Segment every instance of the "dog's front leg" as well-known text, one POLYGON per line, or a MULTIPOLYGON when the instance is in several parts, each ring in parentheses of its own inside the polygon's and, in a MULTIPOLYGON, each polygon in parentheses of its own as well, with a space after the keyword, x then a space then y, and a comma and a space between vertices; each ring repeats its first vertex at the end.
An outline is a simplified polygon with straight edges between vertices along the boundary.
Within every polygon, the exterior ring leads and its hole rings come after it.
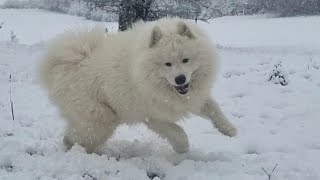
POLYGON ((223 134, 228 136, 233 137, 237 134, 237 132, 236 128, 232 125, 228 119, 221 110, 218 104, 212 99, 208 99, 202 108, 200 112, 200 114, 202 117, 210 119, 211 121, 218 130, 223 134))
POLYGON ((188 152, 189 148, 189 143, 187 135, 183 129, 178 125, 174 123, 165 121, 162 121, 151 119, 148 121, 144 122, 147 126, 148 128, 152 130, 163 138, 167 139, 168 141, 172 146, 174 150, 178 153, 183 153, 188 152))

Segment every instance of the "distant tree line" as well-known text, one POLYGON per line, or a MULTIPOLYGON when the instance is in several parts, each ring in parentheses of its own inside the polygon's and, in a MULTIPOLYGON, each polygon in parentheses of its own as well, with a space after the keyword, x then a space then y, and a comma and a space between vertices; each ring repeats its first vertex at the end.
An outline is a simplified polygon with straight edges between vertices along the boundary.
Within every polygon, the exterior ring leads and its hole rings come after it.
POLYGON ((166 16, 177 16, 183 18, 199 20, 205 21, 212 18, 224 16, 244 15, 263 14, 267 13, 279 16, 315 15, 316 14, 320 14, 320 0, 122 0, 118 1, 112 0, 85 0, 90 7, 98 9, 113 10, 113 12, 118 14, 119 20, 119 29, 124 30, 131 26, 132 23, 138 20, 150 21, 166 16))
POLYGON ((150 21, 167 16, 177 16, 182 18, 206 21, 212 18, 224 16, 244 15, 263 14, 269 13, 279 16, 287 16, 310 15, 320 14, 320 0, 8 0, 1 6, 4 8, 37 8, 66 13, 85 17, 88 19, 99 21, 119 21, 119 30, 124 30, 130 27, 135 22, 139 20, 150 21))
POLYGON ((135 22, 139 20, 150 21, 158 19, 162 17, 169 16, 176 16, 188 19, 207 20, 218 16, 222 16, 221 11, 216 8, 212 6, 211 0, 121 0, 117 1, 113 0, 78 0, 86 3, 86 6, 90 8, 90 11, 102 10, 118 14, 119 30, 125 30, 131 26, 135 22))
POLYGON ((249 0, 247 4, 247 8, 246 9, 247 11, 251 11, 251 14, 262 13, 268 13, 275 14, 281 16, 288 16, 309 15, 313 15, 320 14, 320 0, 249 0))

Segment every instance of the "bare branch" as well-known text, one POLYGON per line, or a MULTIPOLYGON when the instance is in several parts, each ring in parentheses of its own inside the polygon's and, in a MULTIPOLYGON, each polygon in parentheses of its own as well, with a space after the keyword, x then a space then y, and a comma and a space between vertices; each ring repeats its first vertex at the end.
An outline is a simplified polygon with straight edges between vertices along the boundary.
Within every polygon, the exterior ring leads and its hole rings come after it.
POLYGON ((262 166, 262 170, 266 173, 265 174, 269 176, 269 175, 263 167, 262 166))
POLYGON ((278 162, 273 169, 271 174, 272 174, 278 165, 278 162))
POLYGON ((271 180, 271 177, 274 171, 278 165, 278 162, 274 167, 271 173, 268 173, 262 166, 262 169, 268 177, 268 180, 271 180))
POLYGON ((9 93, 10 95, 10 106, 11 110, 12 120, 15 120, 14 109, 12 98, 12 89, 11 84, 12 80, 12 76, 11 73, 9 77, 10 89, 9 93))

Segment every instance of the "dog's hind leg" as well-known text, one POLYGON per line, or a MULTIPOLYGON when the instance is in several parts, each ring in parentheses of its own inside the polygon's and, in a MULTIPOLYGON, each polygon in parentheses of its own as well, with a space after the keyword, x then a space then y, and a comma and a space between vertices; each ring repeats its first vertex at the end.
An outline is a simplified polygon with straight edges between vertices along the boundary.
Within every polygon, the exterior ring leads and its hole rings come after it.
POLYGON ((232 125, 228 119, 221 110, 219 106, 213 99, 209 99, 204 105, 202 109, 201 110, 200 116, 210 119, 211 121, 214 125, 222 134, 232 137, 236 135, 237 133, 237 132, 236 128, 232 125))
POLYGON ((66 131, 63 141, 68 150, 76 143, 82 146, 86 149, 88 153, 97 153, 98 147, 103 144, 111 137, 119 124, 119 120, 117 118, 116 114, 112 110, 105 106, 101 105, 96 107, 94 111, 90 112, 89 116, 84 112, 83 112, 77 116, 77 121, 69 122, 66 131))
POLYGON ((173 148, 175 152, 179 153, 183 153, 188 152, 189 148, 189 143, 187 135, 183 129, 178 125, 174 123, 162 121, 154 120, 149 120, 148 122, 144 122, 147 126, 149 128, 155 132, 156 133, 160 135, 160 137, 167 139, 173 148))

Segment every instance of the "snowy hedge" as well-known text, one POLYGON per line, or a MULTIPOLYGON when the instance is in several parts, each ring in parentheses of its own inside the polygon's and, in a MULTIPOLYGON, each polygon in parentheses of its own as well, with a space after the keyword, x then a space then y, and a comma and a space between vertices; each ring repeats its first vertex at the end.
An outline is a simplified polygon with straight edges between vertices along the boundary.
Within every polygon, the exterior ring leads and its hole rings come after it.
POLYGON ((10 8, 21 9, 32 8, 43 9, 52 11, 65 13, 78 16, 82 16, 92 20, 99 21, 117 21, 118 16, 115 12, 107 11, 100 9, 92 9, 88 6, 86 2, 82 0, 8 0, 3 3, 2 8, 10 8))
MULTIPOLYGON (((168 15, 194 19, 196 16, 199 19, 208 19, 220 16, 239 15, 248 15, 262 13, 275 14, 281 16, 286 16, 309 15, 320 14, 320 0, 237 0, 138 0, 145 2, 150 1, 152 5, 151 6, 150 13, 151 19, 155 19, 164 16, 168 15)), ((118 7, 121 1, 115 0, 6 0, 1 7, 5 8, 37 8, 66 13, 74 15, 86 17, 86 18, 98 21, 118 21, 118 7)))

